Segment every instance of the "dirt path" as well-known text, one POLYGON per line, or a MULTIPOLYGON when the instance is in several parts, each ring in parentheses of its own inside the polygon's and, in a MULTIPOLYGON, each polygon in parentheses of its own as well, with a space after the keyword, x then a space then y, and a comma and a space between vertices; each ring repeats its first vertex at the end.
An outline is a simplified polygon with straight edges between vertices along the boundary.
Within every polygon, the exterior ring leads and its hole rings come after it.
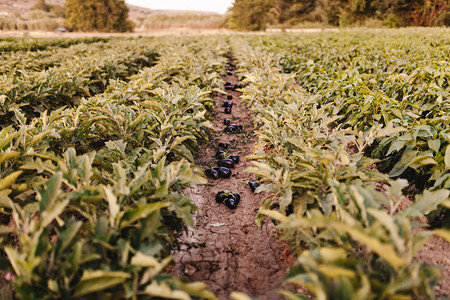
MULTIPOLYGON (((173 253, 176 266, 172 271, 173 275, 185 278, 189 281, 202 281, 208 284, 210 290, 216 294, 220 299, 229 299, 229 294, 234 291, 243 292, 261 299, 283 299, 277 292, 288 271, 287 247, 277 239, 276 227, 270 222, 266 222, 260 230, 255 224, 255 218, 258 210, 263 201, 263 196, 253 194, 246 182, 255 179, 253 175, 243 172, 251 163, 243 157, 251 154, 257 138, 254 133, 251 115, 245 106, 240 103, 240 92, 234 91, 228 91, 233 97, 232 115, 226 114, 221 106, 222 101, 226 99, 227 95, 215 95, 215 119, 217 132, 215 132, 209 146, 202 148, 195 162, 204 168, 216 167, 216 161, 214 157, 219 142, 226 142, 230 144, 229 154, 237 154, 241 160, 234 169, 230 179, 209 180, 207 185, 195 186, 185 191, 199 209, 194 215, 195 227, 190 229, 187 235, 183 236, 181 250, 173 253), (228 190, 240 194, 241 200, 236 210, 232 210, 223 205, 215 202, 215 195, 221 190, 228 190), (243 133, 230 135, 223 132, 225 126, 222 121, 226 118, 231 119, 232 124, 241 124, 244 129, 243 133)), ((236 83, 237 79, 235 75, 223 77, 224 81, 236 83)))

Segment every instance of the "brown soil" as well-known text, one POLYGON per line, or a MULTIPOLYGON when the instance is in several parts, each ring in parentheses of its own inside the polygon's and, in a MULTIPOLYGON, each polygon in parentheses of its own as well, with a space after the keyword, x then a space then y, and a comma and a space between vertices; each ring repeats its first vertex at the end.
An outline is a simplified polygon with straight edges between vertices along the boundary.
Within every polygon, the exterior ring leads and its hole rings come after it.
MULTIPOLYGON (((194 186, 186 190, 186 193, 200 210, 194 214, 195 224, 182 239, 181 250, 173 253, 176 266, 172 271, 172 275, 183 277, 189 281, 202 281, 208 284, 209 289, 221 299, 229 299, 229 294, 234 291, 242 292, 262 299, 284 299, 276 291, 282 286, 282 282, 288 271, 288 266, 293 263, 293 258, 285 244, 278 240, 278 235, 275 227, 270 221, 265 223, 261 229, 256 226, 255 219, 258 210, 265 198, 260 194, 253 194, 248 186, 247 181, 255 179, 253 175, 243 171, 252 164, 244 156, 252 154, 254 145, 257 139, 254 133, 252 119, 246 107, 240 103, 240 92, 232 91, 233 99, 232 115, 225 115, 221 106, 222 101, 226 99, 226 95, 215 95, 215 119, 217 132, 213 132, 210 145, 202 149, 196 161, 202 168, 215 167, 214 155, 217 150, 216 145, 220 142, 226 142, 230 144, 229 154, 237 154, 242 161, 232 170, 233 174, 230 179, 209 180, 207 185, 194 186), (228 190, 239 193, 241 197, 241 201, 236 209, 232 210, 223 205, 215 202, 215 195, 221 190, 228 190), (241 124, 244 129, 243 133, 231 135, 225 134, 222 130, 225 126, 222 121, 226 118, 231 119, 233 124, 241 124)), ((233 76, 224 76, 224 81, 236 82, 237 78, 233 76)))

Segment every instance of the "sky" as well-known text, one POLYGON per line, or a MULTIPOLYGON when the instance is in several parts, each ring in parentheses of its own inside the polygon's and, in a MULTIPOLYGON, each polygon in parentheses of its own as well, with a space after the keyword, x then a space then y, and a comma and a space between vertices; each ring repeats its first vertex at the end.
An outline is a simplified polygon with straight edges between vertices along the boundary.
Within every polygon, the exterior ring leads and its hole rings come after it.
POLYGON ((232 6, 233 0, 126 0, 126 3, 133 5, 144 7, 152 9, 162 9, 185 10, 206 11, 215 12, 223 14, 232 6))

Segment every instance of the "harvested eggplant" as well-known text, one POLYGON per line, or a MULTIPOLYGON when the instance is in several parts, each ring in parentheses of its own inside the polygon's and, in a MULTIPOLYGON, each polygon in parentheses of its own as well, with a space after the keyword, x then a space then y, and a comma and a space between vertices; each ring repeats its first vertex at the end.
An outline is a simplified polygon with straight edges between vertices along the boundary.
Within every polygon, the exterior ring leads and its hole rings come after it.
POLYGON ((218 144, 218 147, 224 149, 228 149, 229 146, 228 143, 222 142, 218 144))
POLYGON ((227 86, 231 86, 232 84, 232 82, 228 82, 228 81, 224 84, 227 86))
POLYGON ((234 162, 232 159, 220 159, 217 163, 219 167, 233 168, 235 163, 234 162))
POLYGON ((219 191, 215 198, 216 202, 225 204, 227 207, 231 209, 235 209, 236 208, 240 201, 240 195, 236 193, 233 193, 229 191, 225 190, 226 191, 219 191))
POLYGON ((231 71, 227 71, 227 75, 230 76, 234 75, 233 74, 231 71))
POLYGON ((225 88, 225 90, 232 90, 233 88, 233 86, 230 86, 226 85, 225 88))
POLYGON ((224 100, 223 102, 222 100, 222 107, 231 107, 233 106, 233 102, 231 101, 224 100))
POLYGON ((227 114, 231 114, 232 110, 231 111, 231 107, 225 107, 224 113, 227 114))
POLYGON ((258 183, 249 181, 248 184, 250 187, 253 193, 254 191, 255 193, 256 188, 260 185, 258 183))
POLYGON ((234 134, 235 133, 242 132, 242 125, 239 125, 232 124, 228 125, 224 130, 226 133, 234 134))
POLYGON ((229 155, 229 159, 234 160, 232 161, 236 164, 239 163, 240 159, 239 160, 239 156, 235 155, 231 155, 230 157, 229 155))
POLYGON ((217 171, 219 177, 222 178, 230 178, 232 174, 232 172, 229 168, 223 167, 217 167, 219 168, 214 168, 215 171, 217 171))
POLYGON ((223 130, 227 133, 228 133, 232 134, 237 132, 237 129, 235 125, 229 125, 223 130))
POLYGON ((232 98, 233 98, 231 94, 228 94, 227 97, 228 100, 232 100, 232 98))
POLYGON ((224 119, 224 123, 223 121, 224 125, 230 125, 231 123, 232 122, 228 119, 224 119))
POLYGON ((238 204, 238 200, 237 202, 236 200, 232 198, 229 198, 227 199, 222 203, 226 204, 224 205, 231 209, 236 209, 238 204))
POLYGON ((215 199, 215 200, 217 203, 221 203, 226 200, 226 195, 225 195, 227 191, 219 191, 216 196, 215 199))
POLYGON ((206 176, 211 178, 214 179, 218 179, 219 177, 219 172, 217 170, 213 169, 208 169, 204 171, 204 172, 206 176))
POLYGON ((215 155, 216 158, 218 159, 222 159, 226 157, 226 152, 222 150, 218 150, 215 155))

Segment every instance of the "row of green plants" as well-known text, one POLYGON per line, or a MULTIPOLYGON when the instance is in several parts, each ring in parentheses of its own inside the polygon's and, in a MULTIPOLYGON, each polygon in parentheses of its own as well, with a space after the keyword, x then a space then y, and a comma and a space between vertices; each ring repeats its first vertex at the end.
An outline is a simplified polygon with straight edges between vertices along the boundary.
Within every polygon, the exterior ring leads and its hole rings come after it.
MULTIPOLYGON (((382 173, 389 173, 391 178, 404 178, 421 191, 427 188, 437 189, 450 187, 448 166, 450 161, 449 136, 450 82, 449 46, 446 29, 422 30, 423 35, 418 39, 416 30, 374 32, 364 35, 359 32, 345 32, 334 36, 323 34, 309 40, 303 39, 297 41, 292 37, 275 38, 271 45, 266 44, 265 48, 279 58, 283 73, 295 74, 296 81, 309 92, 318 96, 317 100, 320 106, 327 106, 326 112, 327 116, 339 116, 330 126, 344 128, 358 132, 366 132, 375 126, 392 127, 392 131, 386 136, 375 139, 370 147, 364 149, 365 153, 380 161, 377 165, 382 173), (277 42, 282 50, 277 52, 277 42)), ((444 209, 445 219, 450 215, 450 211, 444 209)), ((433 215, 434 222, 441 217, 433 215)), ((255 43, 265 45, 263 40, 255 43)))
POLYGON ((101 51, 103 48, 108 47, 109 43, 105 40, 101 40, 93 42, 89 41, 75 44, 65 47, 50 47, 43 50, 33 51, 14 51, 0 54, 0 58, 4 61, 0 67, 0 74, 3 74, 19 70, 34 71, 41 71, 53 67, 62 65, 65 61, 75 59, 73 58, 88 55, 93 55, 93 53, 101 51))
MULTIPOLYGON (((46 110, 52 110, 64 106, 76 107, 82 97, 90 97, 104 91, 112 79, 126 79, 131 75, 137 73, 141 68, 152 66, 158 54, 152 46, 151 40, 138 39, 134 40, 112 40, 106 43, 100 43, 83 46, 81 50, 77 47, 73 51, 65 49, 53 56, 55 61, 60 61, 62 65, 57 65, 41 71, 34 71, 30 69, 15 69, 0 76, 0 115, 2 119, 0 126, 6 126, 10 124, 14 110, 20 109, 29 117, 33 117, 46 110), (82 50, 86 47, 90 50, 82 50)), ((28 53, 21 53, 20 56, 29 57, 28 53)), ((40 65, 39 59, 33 64, 40 65)))
POLYGON ((106 41, 109 39, 95 37, 93 38, 66 39, 44 38, 0 38, 0 55, 7 52, 22 51, 34 51, 45 50, 51 47, 62 48, 66 48, 76 44, 83 43, 95 43, 101 41, 106 41))
MULTIPOLYGON (((379 93, 375 86, 361 74, 355 80, 350 76, 346 78, 331 79, 337 72, 358 73, 354 69, 334 71, 332 67, 321 66, 310 74, 324 79, 306 78, 300 69, 312 59, 306 55, 301 58, 296 72, 286 72, 284 60, 287 45, 277 39, 290 39, 293 43, 297 37, 250 37, 233 40, 232 48, 238 61, 240 75, 246 84, 242 97, 253 115, 259 138, 252 157, 255 166, 246 170, 257 175, 263 184, 257 188, 257 192, 269 192, 272 196, 268 197, 261 206, 257 219, 259 225, 266 215, 277 221, 297 260, 285 282, 306 287, 318 299, 391 299, 434 298, 434 287, 440 279, 439 268, 413 259, 416 254, 434 233, 450 241, 450 231, 442 229, 418 231, 416 219, 450 206, 449 189, 444 186, 422 189, 408 209, 398 210, 405 198, 402 191, 411 184, 399 174, 387 174, 378 170, 382 159, 370 156, 379 143, 412 130, 401 112, 398 116, 392 107, 392 99, 379 93), (355 81, 365 87, 360 89, 351 83, 355 81), (315 91, 313 85, 320 86, 315 91)), ((334 44, 330 43, 309 53, 334 53, 348 59, 347 49, 360 49, 347 45, 336 49, 334 44)), ((289 299, 308 299, 308 297, 285 291, 280 292, 289 299)), ((440 161, 435 164, 443 170, 449 170, 448 165, 440 161)), ((448 148, 444 136, 440 136, 443 140, 439 147, 448 148)), ((321 38, 307 36, 314 43, 321 38)), ((339 35, 333 38, 343 44, 339 35)), ((439 114, 437 107, 433 107, 433 113, 439 114)), ((393 41, 386 39, 384 43, 389 44, 393 41)), ((384 40, 379 35, 376 40, 384 40)), ((450 160, 450 155, 442 159, 450 160)), ((432 146, 438 148, 437 142, 432 146)))
MULTIPOLYGON (((224 71, 227 46, 222 40, 211 38, 162 38, 157 41, 161 45, 156 66, 143 69, 127 81, 113 80, 104 93, 88 98, 83 98, 76 107, 45 111, 38 117, 30 119, 18 109, 14 110, 16 125, 3 128, 0 133, 0 211, 2 215, 0 260, 3 271, 14 275, 15 298, 28 299, 141 299, 145 298, 166 299, 216 299, 201 282, 185 283, 166 274, 171 263, 170 250, 181 231, 193 223, 191 212, 196 209, 182 193, 182 187, 207 182, 193 163, 193 153, 197 150, 199 141, 208 141, 207 130, 212 128, 208 109, 213 107, 212 92, 223 88, 219 74, 224 71)), ((0 292, 0 299, 12 299, 11 289, 6 285, 0 292)))

